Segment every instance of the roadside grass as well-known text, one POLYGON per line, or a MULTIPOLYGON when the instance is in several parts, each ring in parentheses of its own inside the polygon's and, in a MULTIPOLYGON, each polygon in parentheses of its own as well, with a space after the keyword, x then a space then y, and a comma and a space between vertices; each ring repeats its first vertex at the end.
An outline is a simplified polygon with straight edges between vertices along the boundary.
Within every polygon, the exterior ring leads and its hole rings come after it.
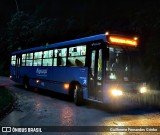
POLYGON ((14 99, 13 95, 5 88, 4 87, 0 87, 0 112, 4 110, 5 108, 13 103, 14 99))
POLYGON ((10 71, 9 70, 5 70, 5 72, 0 66, 0 76, 3 76, 8 77, 10 75, 10 71))

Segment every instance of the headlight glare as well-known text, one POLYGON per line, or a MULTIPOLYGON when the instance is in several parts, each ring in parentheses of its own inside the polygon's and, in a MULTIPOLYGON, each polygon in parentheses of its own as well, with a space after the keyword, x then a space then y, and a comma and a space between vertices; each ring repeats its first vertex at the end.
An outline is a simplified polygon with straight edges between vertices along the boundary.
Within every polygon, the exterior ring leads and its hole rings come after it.
POLYGON ((141 87, 140 89, 140 93, 146 93, 147 92, 147 88, 145 87, 141 87))
POLYGON ((113 96, 119 96, 123 95, 123 92, 121 90, 113 89, 111 92, 113 96))

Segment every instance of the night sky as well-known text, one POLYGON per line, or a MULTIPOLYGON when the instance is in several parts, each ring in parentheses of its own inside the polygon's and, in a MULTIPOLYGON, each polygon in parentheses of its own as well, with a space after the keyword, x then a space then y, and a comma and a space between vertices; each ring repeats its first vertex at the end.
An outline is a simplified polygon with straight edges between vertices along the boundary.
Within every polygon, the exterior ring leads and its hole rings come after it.
POLYGON ((42 45, 48 43, 52 43, 88 36, 103 33, 107 31, 114 33, 124 34, 133 36, 138 34, 140 41, 140 50, 142 53, 143 60, 143 64, 148 74, 148 79, 157 76, 157 79, 159 79, 160 73, 160 64, 156 61, 159 61, 160 55, 159 43, 160 29, 160 1, 147 1, 133 0, 135 1, 123 0, 120 1, 116 0, 82 0, 80 1, 70 0, 67 1, 63 0, 2 0, 0 2, 0 43, 0 51, 1 55, 0 60, 0 69, 8 69, 5 74, 9 74, 10 57, 10 53, 14 51, 19 47, 23 49, 42 45))

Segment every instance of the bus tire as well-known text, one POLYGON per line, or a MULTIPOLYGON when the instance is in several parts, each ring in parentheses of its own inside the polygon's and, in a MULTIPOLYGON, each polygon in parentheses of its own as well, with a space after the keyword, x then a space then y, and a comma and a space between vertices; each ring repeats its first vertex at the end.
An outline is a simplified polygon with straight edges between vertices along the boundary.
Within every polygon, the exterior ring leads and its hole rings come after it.
POLYGON ((83 101, 83 89, 81 85, 80 84, 76 84, 74 89, 73 100, 74 98, 74 103, 78 106, 82 105, 83 101))
POLYGON ((25 89, 29 89, 29 80, 27 76, 26 75, 23 79, 23 85, 25 89))

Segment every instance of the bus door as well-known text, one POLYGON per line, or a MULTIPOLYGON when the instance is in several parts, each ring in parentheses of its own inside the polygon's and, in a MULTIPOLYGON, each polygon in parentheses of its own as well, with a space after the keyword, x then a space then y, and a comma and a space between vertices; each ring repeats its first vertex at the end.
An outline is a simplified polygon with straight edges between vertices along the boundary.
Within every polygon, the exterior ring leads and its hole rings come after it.
POLYGON ((102 89, 102 48, 98 47, 92 47, 90 50, 90 61, 89 76, 89 88, 88 92, 89 98, 90 99, 101 101, 102 101, 102 92, 103 94, 102 89))
POLYGON ((19 78, 20 76, 20 69, 21 61, 21 57, 19 56, 17 56, 16 59, 15 72, 16 78, 19 78))

